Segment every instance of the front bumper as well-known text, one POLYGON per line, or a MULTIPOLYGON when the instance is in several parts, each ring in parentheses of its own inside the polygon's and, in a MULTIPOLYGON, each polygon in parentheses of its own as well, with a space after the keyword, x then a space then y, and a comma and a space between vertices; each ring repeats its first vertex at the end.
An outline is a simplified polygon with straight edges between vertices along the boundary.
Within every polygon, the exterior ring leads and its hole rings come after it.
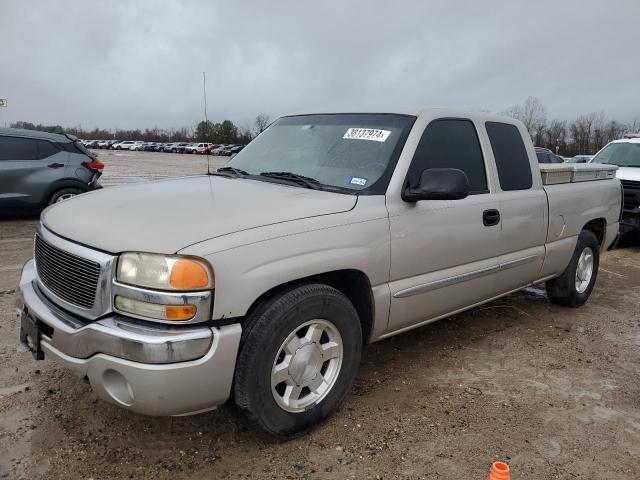
POLYGON ((25 323, 36 324, 40 339, 39 346, 44 354, 83 377, 87 377, 99 398, 139 413, 150 415, 188 415, 211 409, 225 402, 229 398, 241 332, 240 324, 235 324, 221 327, 191 326, 180 328, 163 325, 143 324, 119 315, 112 315, 93 322, 86 322, 62 310, 48 300, 37 286, 34 264, 31 260, 24 267, 20 283, 18 310, 25 323))

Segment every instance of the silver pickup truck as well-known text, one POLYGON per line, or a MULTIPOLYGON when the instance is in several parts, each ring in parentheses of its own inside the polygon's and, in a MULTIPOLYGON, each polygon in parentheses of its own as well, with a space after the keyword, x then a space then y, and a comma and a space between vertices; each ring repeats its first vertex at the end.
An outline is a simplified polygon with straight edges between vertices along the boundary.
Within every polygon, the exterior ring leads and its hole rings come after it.
POLYGON ((613 165, 551 165, 539 167, 529 135, 518 120, 442 109, 307 113, 280 118, 221 169, 208 175, 117 187, 85 194, 45 210, 35 238, 35 259, 25 265, 20 283, 21 338, 37 359, 50 358, 88 379, 98 397, 136 412, 153 415, 185 415, 206 411, 232 399, 250 420, 272 435, 303 431, 325 418, 348 394, 358 370, 362 346, 426 324, 537 283, 545 283, 550 301, 573 308, 585 304, 594 287, 600 256, 617 238, 621 208, 621 187, 613 165))

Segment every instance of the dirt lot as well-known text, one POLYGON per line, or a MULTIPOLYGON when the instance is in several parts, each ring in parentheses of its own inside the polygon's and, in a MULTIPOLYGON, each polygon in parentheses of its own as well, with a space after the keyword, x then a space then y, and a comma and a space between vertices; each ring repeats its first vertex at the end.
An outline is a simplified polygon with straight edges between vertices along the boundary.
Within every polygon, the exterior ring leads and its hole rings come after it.
MULTIPOLYGON (((106 479, 305 478, 322 479, 367 478, 485 479, 491 462, 500 458, 511 463, 513 479, 640 479, 640 247, 632 242, 604 256, 594 295, 585 307, 572 310, 549 305, 542 289, 530 289, 426 327, 366 347, 355 390, 335 415, 308 435, 283 443, 268 442, 243 426, 228 408, 192 417, 156 418, 140 416, 96 400, 88 385, 49 361, 36 363, 18 343, 18 321, 14 313, 15 289, 22 264, 30 258, 36 219, 0 221, 0 479, 106 479)), ((102 152, 106 165, 104 185, 205 172, 206 158, 183 155, 102 152)), ((227 160, 216 157, 211 164, 218 167, 227 160)))

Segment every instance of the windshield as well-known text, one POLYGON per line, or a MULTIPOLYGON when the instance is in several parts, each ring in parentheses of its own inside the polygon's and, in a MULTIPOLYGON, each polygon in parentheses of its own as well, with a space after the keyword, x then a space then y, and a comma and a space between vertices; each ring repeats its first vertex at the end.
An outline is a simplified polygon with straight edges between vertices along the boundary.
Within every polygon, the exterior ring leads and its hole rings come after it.
POLYGON ((592 163, 610 164, 625 167, 640 167, 640 143, 612 143, 608 145, 593 158, 592 163))
POLYGON ((410 116, 387 114, 332 114, 328 115, 305 115, 280 118, 237 154, 228 165, 251 175, 259 175, 266 172, 288 172, 318 180, 320 186, 328 186, 352 192, 367 190, 372 193, 384 193, 398 156, 415 118, 410 116))

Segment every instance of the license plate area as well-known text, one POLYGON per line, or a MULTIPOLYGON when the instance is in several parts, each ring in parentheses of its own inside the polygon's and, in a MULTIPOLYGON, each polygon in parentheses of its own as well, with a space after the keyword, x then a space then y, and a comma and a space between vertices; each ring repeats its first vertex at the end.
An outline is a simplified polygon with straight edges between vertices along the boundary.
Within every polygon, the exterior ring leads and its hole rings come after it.
POLYGON ((20 342, 30 350, 35 360, 44 360, 44 353, 41 347, 41 331, 38 325, 38 322, 25 312, 23 311, 21 315, 20 342))

